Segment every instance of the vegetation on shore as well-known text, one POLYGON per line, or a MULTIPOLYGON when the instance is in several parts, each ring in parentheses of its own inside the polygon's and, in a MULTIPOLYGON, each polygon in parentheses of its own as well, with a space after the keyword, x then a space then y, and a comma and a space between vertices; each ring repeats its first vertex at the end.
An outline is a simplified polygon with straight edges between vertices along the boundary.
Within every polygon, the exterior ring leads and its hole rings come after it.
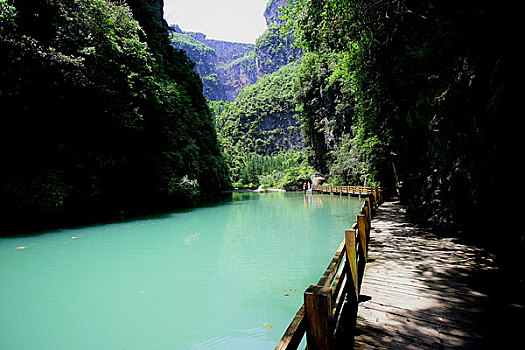
POLYGON ((230 186, 227 172, 219 150, 212 116, 202 94, 202 84, 197 74, 192 71, 193 64, 184 53, 172 49, 159 4, 136 0, 126 2, 105 0, 40 0, 34 1, 0 0, 0 99, 2 125, 0 133, 3 166, 0 175, 1 212, 5 225, 17 227, 75 224, 96 218, 117 216, 163 210, 188 202, 200 193, 215 193, 230 186))
POLYGON ((399 192, 410 216, 419 223, 442 229, 452 228, 468 237, 485 240, 500 252, 510 249, 514 252, 502 254, 501 258, 512 259, 518 257, 525 247, 525 236, 520 228, 519 211, 513 204, 524 193, 522 188, 505 189, 504 184, 513 181, 519 173, 519 163, 512 156, 520 147, 521 120, 518 115, 523 73, 522 54, 518 51, 523 42, 523 31, 519 29, 518 10, 510 1, 496 3, 461 1, 407 1, 391 0, 378 2, 333 0, 290 0, 294 5, 287 10, 288 25, 296 33, 298 42, 307 52, 296 86, 307 144, 314 154, 315 166, 346 182, 367 177, 369 181, 399 192), (507 219, 497 222, 506 238, 497 239, 486 229, 487 219, 503 213, 507 219), (332 139, 327 143, 327 129, 331 131, 332 139))
MULTIPOLYGON (((439 228, 459 230, 466 236, 491 240, 489 233, 483 235, 486 218, 504 212, 507 218, 500 229, 508 233, 505 240, 495 240, 498 250, 510 245, 516 252, 524 252, 525 236, 519 229, 519 210, 511 204, 524 193, 522 188, 501 188, 518 174, 519 163, 509 156, 520 149, 519 105, 523 72, 520 49, 523 39, 514 5, 510 3, 390 0, 379 2, 331 0, 288 0, 286 25, 278 18, 274 0, 268 4, 269 29, 257 42, 254 52, 234 62, 236 67, 257 65, 258 83, 246 87, 234 102, 208 101, 202 95, 202 81, 185 53, 172 48, 162 16, 161 2, 138 0, 38 0, 33 2, 0 0, 0 105, 2 109, 0 136, 4 170, 0 174, 1 212, 8 222, 59 223, 91 217, 167 209, 205 193, 216 193, 233 185, 239 188, 276 187, 296 190, 312 173, 321 172, 334 184, 378 184, 398 193, 413 220, 439 228)), ((211 50, 194 41, 190 42, 202 56, 211 50)))

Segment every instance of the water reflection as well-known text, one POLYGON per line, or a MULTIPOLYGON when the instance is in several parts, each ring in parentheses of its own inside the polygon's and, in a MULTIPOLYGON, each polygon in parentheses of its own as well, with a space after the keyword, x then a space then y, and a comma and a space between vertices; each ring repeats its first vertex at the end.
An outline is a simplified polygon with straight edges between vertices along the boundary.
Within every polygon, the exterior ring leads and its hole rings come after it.
POLYGON ((323 208, 323 201, 322 197, 325 195, 311 194, 305 194, 303 195, 304 199, 304 206, 305 208, 309 207, 309 206, 314 208, 321 209, 323 208))
POLYGON ((42 235, 0 239, 0 310, 0 349, 146 349, 265 349, 274 347, 302 302, 302 292, 321 275, 359 208, 359 200, 345 197, 297 193, 231 193, 230 200, 143 219, 46 233, 42 235))

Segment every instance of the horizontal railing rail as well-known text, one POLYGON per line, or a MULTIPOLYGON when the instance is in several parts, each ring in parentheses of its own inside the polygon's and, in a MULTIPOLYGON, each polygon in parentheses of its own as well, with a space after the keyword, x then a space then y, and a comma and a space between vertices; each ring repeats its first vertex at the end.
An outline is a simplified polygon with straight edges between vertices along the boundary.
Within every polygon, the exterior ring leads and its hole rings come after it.
MULTIPOLYGON (((316 285, 310 285, 304 293, 304 303, 298 311, 275 349, 280 350, 286 350, 297 349, 305 335, 309 350, 338 348, 338 344, 343 328, 342 324, 356 318, 360 289, 368 254, 368 243, 370 239, 371 220, 372 212, 382 203, 381 188, 365 188, 367 196, 351 229, 345 231, 345 236, 329 265, 316 285)), ((347 191, 357 188, 357 186, 331 186, 332 188, 347 191)), ((326 192, 326 186, 314 186, 314 190, 326 192)))
POLYGON ((383 188, 379 187, 361 186, 343 186, 321 185, 314 185, 312 188, 313 191, 324 193, 345 194, 352 195, 372 195, 374 203, 377 207, 378 203, 383 203, 383 188))

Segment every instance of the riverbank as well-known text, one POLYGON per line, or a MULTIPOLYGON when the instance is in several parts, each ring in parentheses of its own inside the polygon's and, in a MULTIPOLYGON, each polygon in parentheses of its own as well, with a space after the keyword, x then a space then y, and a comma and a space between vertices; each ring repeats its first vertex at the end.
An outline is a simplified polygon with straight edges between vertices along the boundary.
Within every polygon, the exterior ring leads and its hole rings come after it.
POLYGON ((114 208, 92 205, 86 205, 80 210, 73 211, 52 215, 45 215, 41 213, 21 213, 7 217, 0 216, 2 220, 3 225, 0 229, 0 238, 42 234, 51 231, 63 229, 73 229, 88 226, 95 226, 118 222, 123 222, 158 216, 162 216, 177 211, 191 210, 195 208, 204 206, 215 205, 229 199, 229 196, 224 196, 229 192, 216 192, 212 193, 200 194, 192 198, 188 198, 162 205, 151 200, 145 201, 143 206, 139 207, 119 208, 114 208))
POLYGON ((287 192, 286 190, 282 189, 264 189, 260 187, 259 188, 254 190, 250 189, 239 189, 227 191, 222 191, 221 194, 238 193, 269 193, 271 192, 276 193, 287 192))

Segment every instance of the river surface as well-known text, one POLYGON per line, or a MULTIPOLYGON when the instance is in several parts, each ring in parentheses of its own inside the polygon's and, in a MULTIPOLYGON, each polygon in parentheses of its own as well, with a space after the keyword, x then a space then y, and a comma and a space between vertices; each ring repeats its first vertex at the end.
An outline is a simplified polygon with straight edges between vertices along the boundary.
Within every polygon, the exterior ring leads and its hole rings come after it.
POLYGON ((0 239, 0 350, 35 349, 41 350, 200 349, 273 349, 302 303, 304 290, 320 278, 344 236, 344 229, 351 227, 362 203, 358 198, 296 193, 234 193, 228 200, 212 205, 131 221, 88 227, 53 231, 30 236, 0 239))

